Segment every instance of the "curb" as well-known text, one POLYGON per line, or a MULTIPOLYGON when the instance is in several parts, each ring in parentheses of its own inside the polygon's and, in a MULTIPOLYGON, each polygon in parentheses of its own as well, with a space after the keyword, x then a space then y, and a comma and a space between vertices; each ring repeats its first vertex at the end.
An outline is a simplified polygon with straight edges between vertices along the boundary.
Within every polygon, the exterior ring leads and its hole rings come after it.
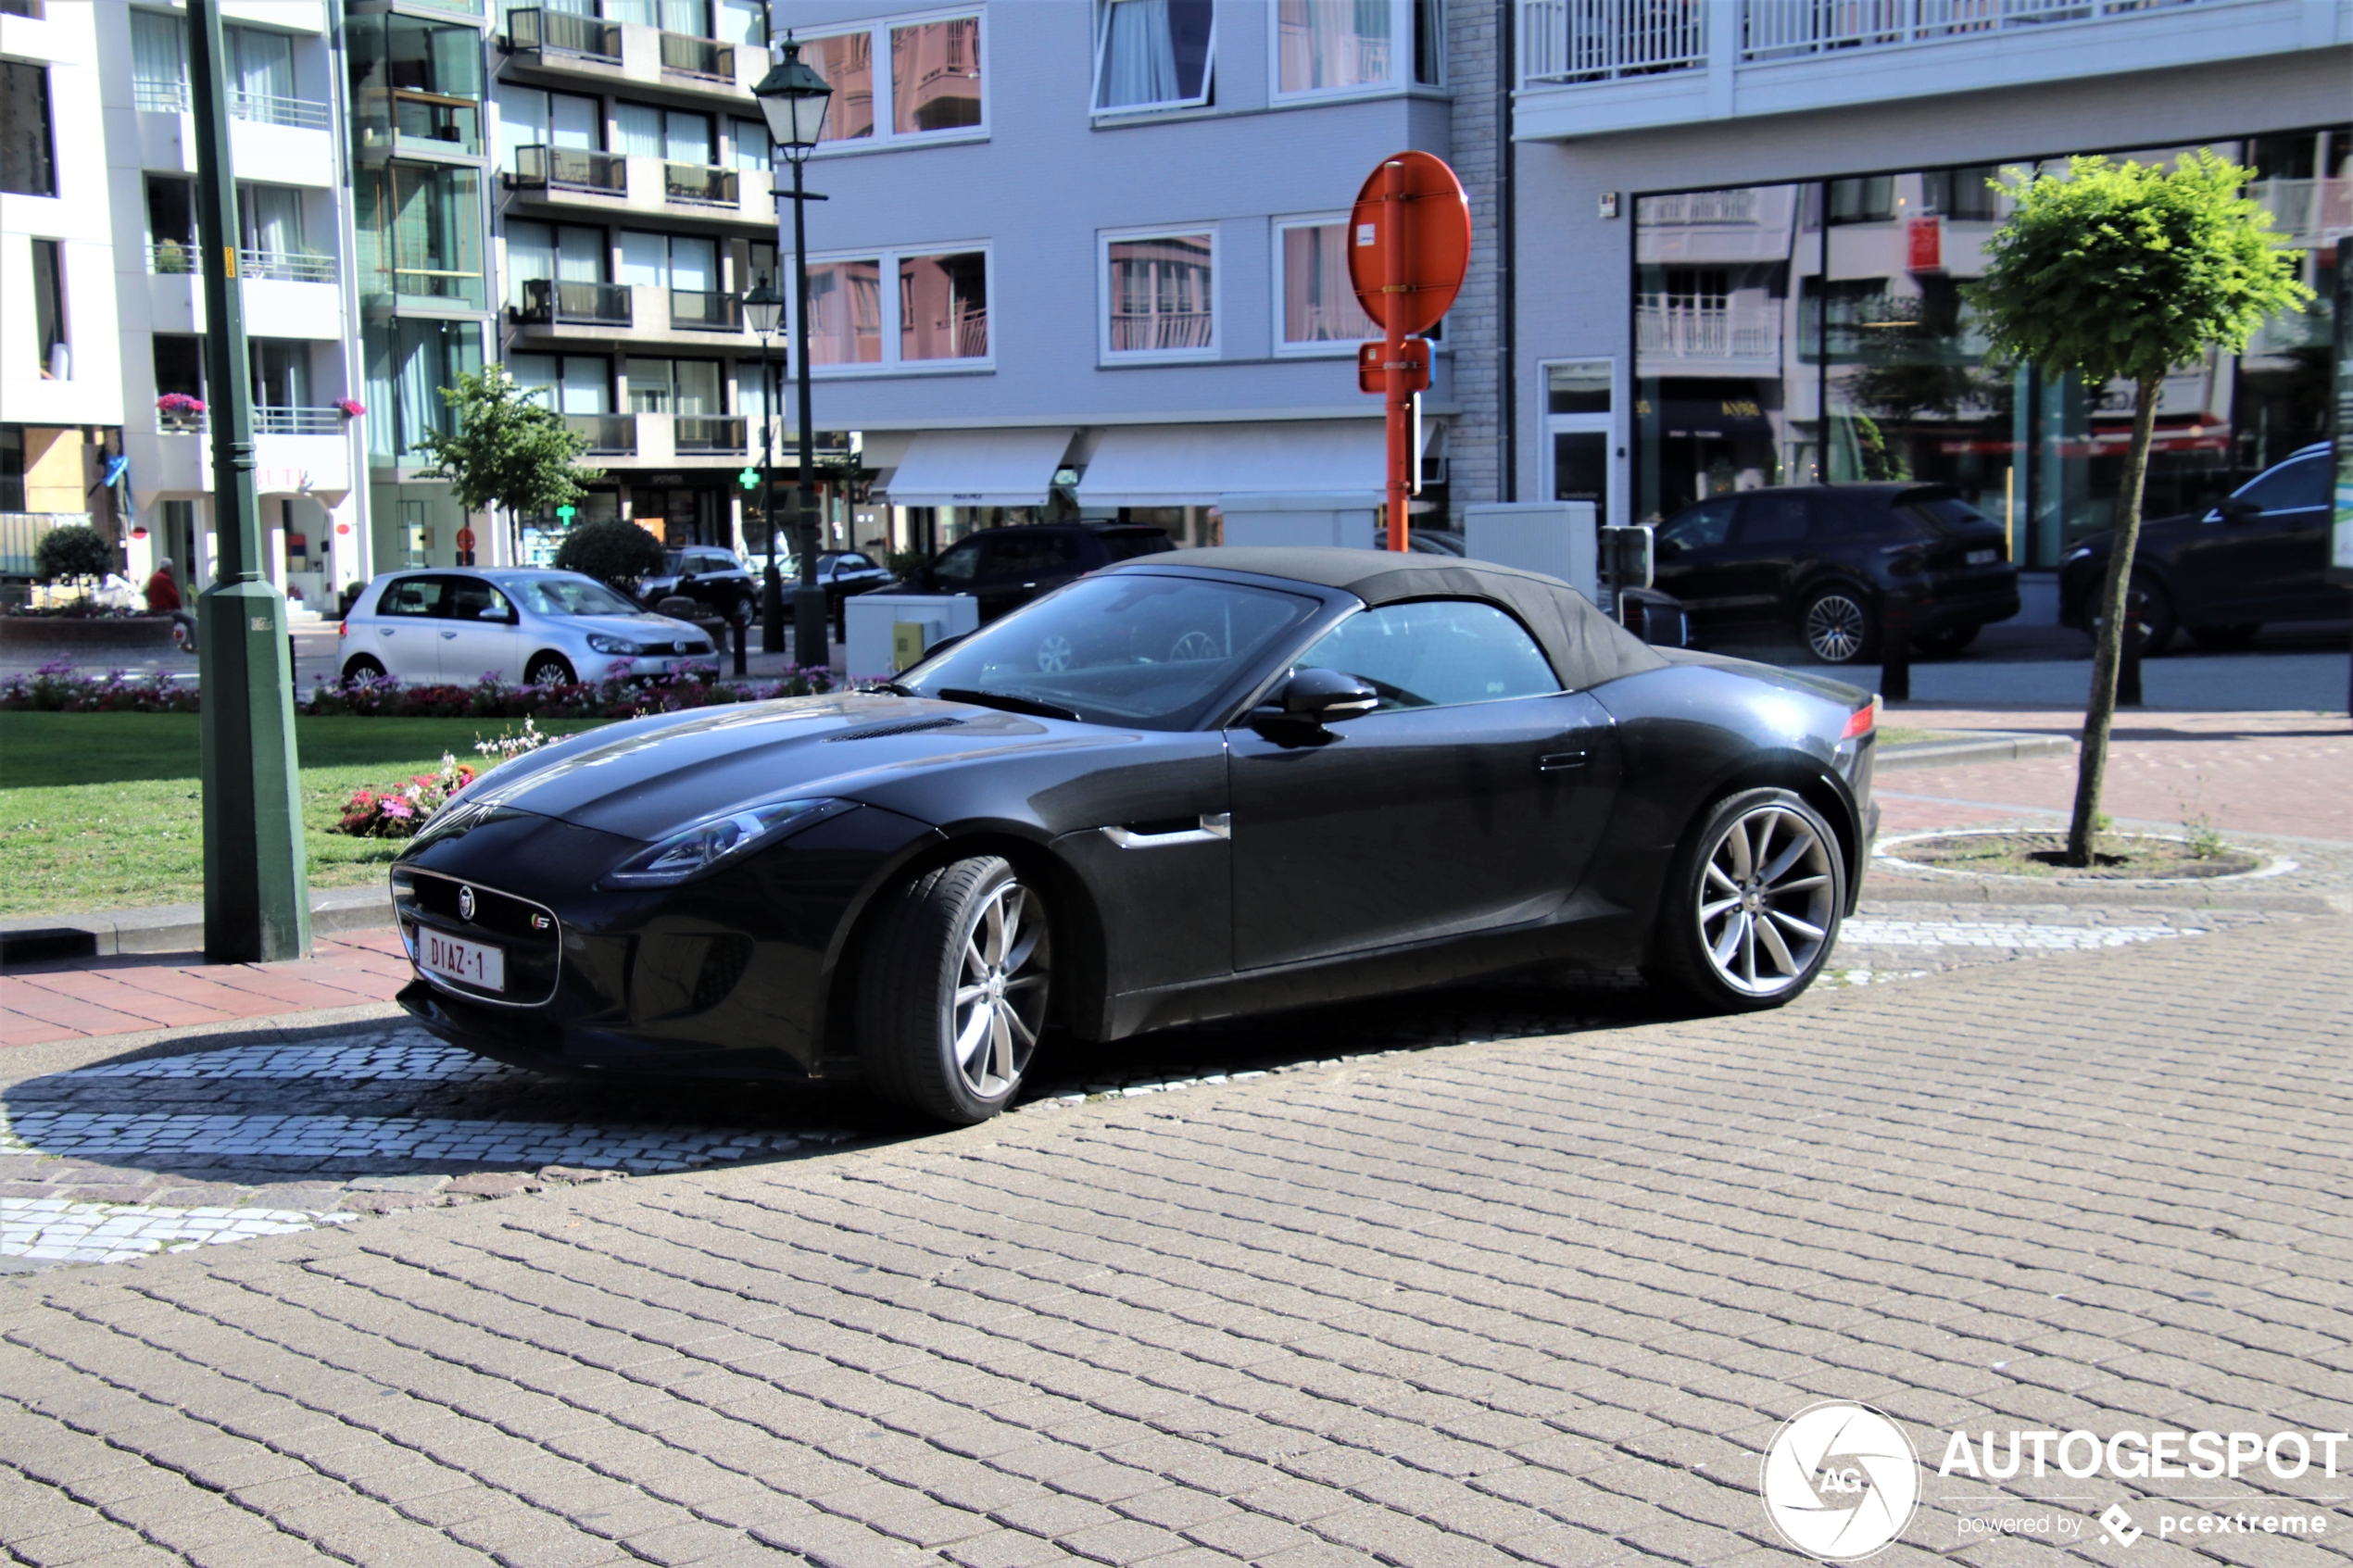
POLYGON ((1880 748, 1875 757, 1873 771, 2011 760, 2038 756, 2073 756, 2079 748, 2077 739, 2064 734, 1987 732, 1966 739, 1928 741, 1880 748))
POLYGON ((97 1036, 80 1036, 0 1048, 0 1086, 100 1063, 181 1055, 248 1045, 290 1044, 414 1025, 410 1015, 396 1003, 362 1003, 345 1007, 97 1036))
MULTIPOLYGON (((36 932, 87 933, 94 942, 94 957, 200 951, 204 945, 204 915, 202 904, 184 904, 124 910, 60 915, 17 916, 0 919, 0 935, 36 932)), ((392 906, 388 884, 314 892, 309 898, 314 934, 333 934, 389 926, 392 906)))

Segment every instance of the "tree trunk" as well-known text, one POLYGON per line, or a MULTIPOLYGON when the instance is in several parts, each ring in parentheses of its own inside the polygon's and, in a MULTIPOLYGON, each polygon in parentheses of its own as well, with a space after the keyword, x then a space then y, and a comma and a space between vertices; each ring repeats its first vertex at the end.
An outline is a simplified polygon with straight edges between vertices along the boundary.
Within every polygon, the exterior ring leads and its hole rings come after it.
POLYGON ((2133 420, 2108 573, 2103 584, 2087 715, 2082 741, 2076 793, 2065 859, 2071 868, 2091 865, 2125 635, 2133 630, 2128 623, 2131 577, 2140 527, 2146 467, 2162 374, 2144 377, 2137 384, 2133 420))

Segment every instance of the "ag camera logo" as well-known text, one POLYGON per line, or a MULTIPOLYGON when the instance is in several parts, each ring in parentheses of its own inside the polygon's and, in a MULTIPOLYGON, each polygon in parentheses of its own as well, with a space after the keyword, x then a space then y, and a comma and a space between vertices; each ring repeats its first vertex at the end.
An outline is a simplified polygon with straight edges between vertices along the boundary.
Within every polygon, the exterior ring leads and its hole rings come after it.
POLYGON ((1806 1408, 1782 1424, 1766 1450, 1760 1489, 1768 1516, 1782 1537, 1799 1552, 1831 1562, 1869 1557, 1895 1540, 1910 1522, 1917 1506, 1920 1472, 1917 1452, 1900 1427, 1880 1411, 1852 1402, 1827 1401, 1806 1408))

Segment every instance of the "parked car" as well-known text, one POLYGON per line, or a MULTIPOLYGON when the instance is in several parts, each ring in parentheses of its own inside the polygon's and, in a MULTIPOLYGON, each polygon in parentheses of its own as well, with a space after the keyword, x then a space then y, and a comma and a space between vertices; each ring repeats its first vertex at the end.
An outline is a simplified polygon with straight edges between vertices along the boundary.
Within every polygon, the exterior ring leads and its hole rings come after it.
POLYGON ((1682 603, 1695 633, 1705 637, 1723 630, 1784 628, 1796 631, 1815 658, 1834 665, 1878 658, 1889 597, 1906 593, 1913 646, 1931 657, 1950 656, 1968 646, 1982 627, 2019 613, 2018 569, 2008 559, 2004 530, 1944 484, 1871 483, 1769 487, 1708 498, 1677 514, 1657 529, 1655 585, 1682 603))
MULTIPOLYGON (((2326 581, 2332 518, 2331 447, 2324 443, 2305 447, 2255 477, 2212 509, 2144 521, 2134 552, 2129 600, 2147 657, 2163 653, 2180 628, 2205 648, 2221 650, 2246 646, 2267 622, 2342 618, 2353 606, 2345 588, 2326 581)), ((2059 578, 2061 623, 2090 632, 2098 621, 2097 602, 2112 552, 2112 532, 2082 540, 2061 558, 2059 578)))
POLYGON ((1642 968, 1657 983, 1719 1011, 1778 1007, 1817 977, 1852 907, 1871 834, 1875 697, 1821 676, 1642 644, 1563 582, 1482 563, 1366 550, 1214 548, 1136 560, 1088 576, 934 654, 885 690, 643 718, 567 739, 501 768, 419 834, 391 871, 398 927, 417 974, 400 1002, 445 1040, 522 1066, 593 1073, 863 1080, 899 1104, 950 1123, 985 1120, 1014 1098, 1041 1033, 1102 1043, 1164 1026, 1458 982, 1537 963, 1642 968))
MULTIPOLYGON (((819 584, 826 593, 829 609, 837 611, 842 600, 882 585, 893 580, 889 570, 864 553, 856 551, 820 552, 815 571, 819 584)), ((788 595, 798 573, 797 561, 783 562, 788 595)))
POLYGON ((714 616, 742 627, 756 618, 761 594, 761 579, 729 550, 714 546, 691 546, 666 552, 662 571, 639 582, 637 600, 647 608, 654 608, 664 598, 677 595, 693 598, 714 616))
POLYGON ((979 599, 979 620, 984 625, 1088 572, 1124 561, 1175 549, 1174 542, 1164 528, 1139 524, 1080 522, 1008 526, 984 530, 950 546, 925 567, 910 573, 900 587, 913 593, 972 594, 979 599))
POLYGON ((531 684, 598 680, 624 671, 649 673, 718 669, 711 641, 693 624, 649 612, 603 583, 579 573, 528 569, 479 571, 420 571, 388 574, 373 580, 341 623, 341 675, 345 682, 390 675, 405 682, 472 684, 487 675, 531 684))

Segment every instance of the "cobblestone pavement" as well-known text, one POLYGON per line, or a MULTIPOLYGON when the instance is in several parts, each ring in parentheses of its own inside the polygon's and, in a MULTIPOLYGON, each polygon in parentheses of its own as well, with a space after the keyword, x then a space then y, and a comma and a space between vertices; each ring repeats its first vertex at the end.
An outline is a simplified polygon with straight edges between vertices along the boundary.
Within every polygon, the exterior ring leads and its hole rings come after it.
MULTIPOLYGON (((1315 1063, 1313 1020, 1288 1071, 1142 1096, 1062 1097, 961 1134, 857 1141, 761 1162, 567 1186, 127 1263, 0 1279, 0 1544, 23 1562, 709 1563, 1382 1562, 1403 1565, 1789 1562, 1756 1499, 1757 1454, 1780 1422, 1817 1398, 1858 1399, 1889 1411, 1935 1460, 1947 1429, 2344 1431, 2353 1411, 2353 1013, 2340 960, 2353 922, 2310 915, 1955 968, 1899 985, 1822 990, 1775 1014, 1615 1025, 1315 1063)), ((2296 1567, 2345 1561, 2353 1528, 2347 1480, 1945 1482, 1931 1471, 1919 1515, 1880 1563, 2040 1562, 2064 1546, 1971 1532, 1996 1516, 2072 1522, 2080 1560, 2296 1567), (2320 1516, 2322 1537, 2158 1537, 2166 1509, 2320 1516), (2148 1532, 2125 1555, 2089 1518, 2120 1500, 2148 1532)), ((422 1052, 387 1043, 388 1083, 437 1083, 422 1052)))

